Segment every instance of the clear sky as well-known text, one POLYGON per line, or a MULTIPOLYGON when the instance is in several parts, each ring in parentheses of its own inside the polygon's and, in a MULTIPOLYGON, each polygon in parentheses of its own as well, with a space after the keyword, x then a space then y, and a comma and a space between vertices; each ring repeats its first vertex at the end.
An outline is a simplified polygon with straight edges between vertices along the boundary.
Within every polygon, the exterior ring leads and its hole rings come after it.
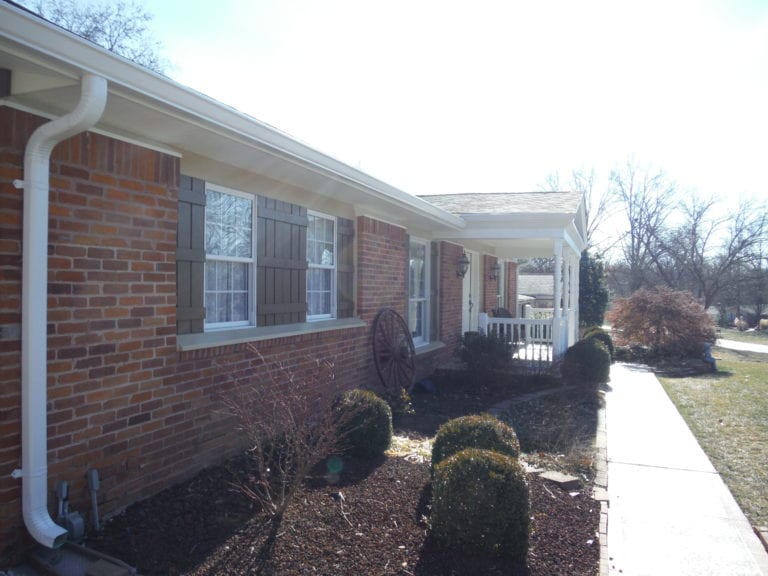
POLYGON ((538 189, 550 172, 560 170, 563 183, 572 169, 594 167, 601 178, 630 158, 663 170, 685 191, 694 189, 703 194, 768 198, 768 0, 523 0, 492 1, 410 0, 144 0, 154 17, 153 30, 174 66, 168 73, 176 80, 270 124, 316 148, 413 194, 444 192, 525 191, 538 189))

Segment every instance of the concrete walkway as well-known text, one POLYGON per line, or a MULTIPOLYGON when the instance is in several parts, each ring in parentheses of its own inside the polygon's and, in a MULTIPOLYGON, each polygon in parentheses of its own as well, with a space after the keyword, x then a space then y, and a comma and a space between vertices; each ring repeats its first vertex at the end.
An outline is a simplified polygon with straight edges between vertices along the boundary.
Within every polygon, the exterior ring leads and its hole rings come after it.
POLYGON ((716 342, 716 346, 734 350, 755 352, 768 354, 768 345, 750 343, 732 340, 718 339, 716 342))
POLYGON ((608 574, 627 576, 768 576, 768 555, 724 483, 707 458, 653 373, 640 366, 616 364, 611 367, 610 391, 606 393, 606 417, 609 504, 607 534, 608 574))

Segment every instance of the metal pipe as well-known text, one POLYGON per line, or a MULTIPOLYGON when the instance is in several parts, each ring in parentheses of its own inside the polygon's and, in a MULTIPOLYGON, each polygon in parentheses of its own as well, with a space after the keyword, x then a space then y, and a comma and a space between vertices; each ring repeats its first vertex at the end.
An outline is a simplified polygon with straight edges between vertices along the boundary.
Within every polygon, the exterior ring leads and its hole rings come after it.
POLYGON ((96 532, 100 531, 100 525, 98 508, 99 475, 98 470, 92 468, 88 470, 86 474, 88 486, 91 498, 92 511, 92 516, 91 518, 93 527, 96 532))
POLYGON ((50 548, 57 548, 65 542, 67 531, 53 522, 47 508, 48 484, 47 455, 47 277, 48 221, 50 154, 56 144, 93 126, 102 115, 107 100, 107 81, 103 78, 86 74, 81 81, 81 97, 76 107, 68 114, 40 126, 31 136, 26 145, 24 160, 24 181, 15 183, 24 189, 22 303, 22 469, 14 471, 13 477, 22 477, 22 505, 25 524, 31 536, 38 542, 50 548))

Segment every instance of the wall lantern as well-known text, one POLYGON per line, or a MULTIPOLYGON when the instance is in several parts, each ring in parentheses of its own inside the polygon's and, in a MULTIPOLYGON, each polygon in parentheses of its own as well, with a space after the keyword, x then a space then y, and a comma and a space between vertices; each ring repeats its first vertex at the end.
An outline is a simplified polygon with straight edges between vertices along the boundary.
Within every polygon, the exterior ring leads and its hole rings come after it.
POLYGON ((462 255, 457 262, 457 276, 463 278, 469 269, 470 261, 465 251, 462 255))
POLYGON ((500 266, 498 259, 493 265, 490 270, 490 280, 497 280, 498 277, 501 270, 501 266, 500 266))

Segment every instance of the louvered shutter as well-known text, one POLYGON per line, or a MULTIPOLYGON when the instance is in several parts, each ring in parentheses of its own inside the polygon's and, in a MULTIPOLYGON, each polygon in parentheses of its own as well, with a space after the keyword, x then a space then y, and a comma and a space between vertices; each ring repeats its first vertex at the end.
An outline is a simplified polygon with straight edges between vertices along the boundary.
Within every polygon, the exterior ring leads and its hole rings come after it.
POLYGON ((177 326, 177 334, 200 333, 204 331, 205 309, 204 304, 205 232, 205 181, 181 175, 178 204, 177 247, 176 258, 177 306, 176 310, 177 326))
POLYGON ((338 217, 337 222, 337 318, 349 318, 354 316, 354 221, 338 217))

